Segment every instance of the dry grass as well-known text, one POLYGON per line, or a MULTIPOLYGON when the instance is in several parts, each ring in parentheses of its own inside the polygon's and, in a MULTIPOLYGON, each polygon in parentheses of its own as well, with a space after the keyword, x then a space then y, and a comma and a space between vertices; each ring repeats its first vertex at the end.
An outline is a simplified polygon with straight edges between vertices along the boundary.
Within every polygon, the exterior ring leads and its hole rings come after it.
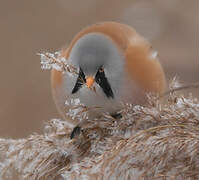
POLYGON ((104 115, 99 119, 90 119, 80 135, 77 139, 70 140, 69 136, 72 129, 70 129, 64 121, 56 119, 49 121, 45 126, 43 135, 34 134, 27 138, 18 140, 4 139, 0 139, 0 175, 1 179, 17 179, 15 178, 33 180, 40 179, 123 179, 199 179, 199 104, 198 100, 191 96, 187 98, 173 94, 169 94, 167 105, 161 105, 155 98, 151 97, 150 101, 151 103, 149 107, 133 106, 126 104, 121 112, 123 114, 123 118, 119 120, 112 119, 108 114, 104 115))

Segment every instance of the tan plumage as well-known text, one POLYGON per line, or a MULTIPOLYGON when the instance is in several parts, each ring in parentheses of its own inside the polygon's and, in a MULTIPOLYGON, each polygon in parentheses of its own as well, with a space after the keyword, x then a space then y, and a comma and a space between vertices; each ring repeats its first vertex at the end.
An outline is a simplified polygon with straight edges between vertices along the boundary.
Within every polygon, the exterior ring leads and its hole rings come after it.
MULTIPOLYGON (((132 28, 128 25, 112 22, 103 22, 87 27, 77 34, 70 44, 68 48, 62 51, 62 56, 68 59, 73 48, 79 39, 90 33, 95 33, 102 34, 109 38, 115 44, 118 49, 119 53, 121 53, 124 58, 124 67, 125 71, 128 75, 128 79, 133 81, 133 87, 135 83, 136 89, 132 90, 132 94, 128 94, 128 96, 135 97, 132 103, 134 104, 145 103, 146 99, 143 93, 147 92, 151 92, 162 93, 165 89, 166 86, 165 77, 163 70, 156 55, 155 51, 152 50, 151 45, 132 28)), ((52 70, 51 80, 52 84, 52 90, 54 99, 58 109, 64 115, 65 110, 64 104, 66 97, 65 92, 64 94, 65 89, 63 85, 64 78, 62 73, 55 70, 52 70)), ((131 97, 126 97, 130 101, 131 103, 131 97)), ((72 121, 73 124, 77 122, 72 121)))

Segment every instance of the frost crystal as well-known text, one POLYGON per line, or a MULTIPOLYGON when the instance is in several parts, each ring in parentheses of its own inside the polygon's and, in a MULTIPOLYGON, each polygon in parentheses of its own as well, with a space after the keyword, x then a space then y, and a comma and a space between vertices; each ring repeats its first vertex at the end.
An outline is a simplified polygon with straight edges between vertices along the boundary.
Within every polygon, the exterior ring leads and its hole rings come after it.
POLYGON ((87 119, 88 117, 88 109, 85 105, 80 103, 80 99, 78 98, 71 98, 70 100, 66 100, 65 104, 67 108, 68 106, 69 108, 69 109, 67 113, 65 114, 68 116, 72 118, 72 119, 76 119, 80 121, 79 122, 83 120, 83 119, 87 119))

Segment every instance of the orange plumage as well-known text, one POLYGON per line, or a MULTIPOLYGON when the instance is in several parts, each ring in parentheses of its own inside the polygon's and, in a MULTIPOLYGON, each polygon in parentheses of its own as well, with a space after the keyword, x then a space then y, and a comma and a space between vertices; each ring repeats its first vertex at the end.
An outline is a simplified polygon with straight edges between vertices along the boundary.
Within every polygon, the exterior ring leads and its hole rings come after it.
MULTIPOLYGON (((165 90, 166 86, 165 76, 155 51, 153 51, 150 44, 142 37, 131 27, 127 25, 114 22, 104 22, 102 23, 95 24, 85 28, 80 32, 76 35, 70 44, 67 49, 62 50, 62 56, 68 59, 74 46, 78 41, 80 39, 86 35, 94 33, 101 34, 109 38, 117 48, 119 53, 121 53, 124 58, 124 69, 128 76, 128 79, 132 80, 141 91, 146 92, 152 92, 161 93, 165 90)), ((65 92, 64 94, 65 89, 63 86, 63 81, 65 80, 62 73, 52 69, 51 83, 52 81, 52 89, 55 102, 59 110, 64 114, 64 100, 65 92)), ((142 96, 142 92, 135 95, 138 96, 142 96)), ((136 97, 139 99, 146 99, 143 97, 136 97)), ((134 92, 132 90, 132 96, 135 96, 134 92)), ((144 100, 141 100, 142 105, 144 100)), ((139 101, 134 101, 137 103, 139 101)))

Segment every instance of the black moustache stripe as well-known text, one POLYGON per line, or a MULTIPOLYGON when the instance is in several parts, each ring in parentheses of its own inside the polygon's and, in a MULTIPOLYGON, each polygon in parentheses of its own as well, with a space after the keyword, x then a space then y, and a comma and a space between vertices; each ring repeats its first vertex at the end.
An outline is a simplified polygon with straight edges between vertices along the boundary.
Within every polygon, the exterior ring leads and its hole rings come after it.
POLYGON ((72 94, 76 93, 82 86, 86 81, 85 76, 81 68, 80 68, 78 77, 75 85, 72 91, 72 94))
MULTIPOLYGON (((95 79, 96 83, 100 86, 105 94, 108 98, 114 98, 114 95, 110 85, 107 78, 106 79, 105 72, 103 70, 99 70, 101 69, 100 67, 95 77, 95 79)), ((76 93, 81 88, 84 83, 86 83, 86 80, 85 75, 81 68, 80 68, 78 77, 75 85, 72 91, 72 94, 76 93)))
POLYGON ((99 69, 95 77, 95 79, 96 83, 99 84, 99 85, 102 89, 105 94, 108 98, 114 98, 114 95, 110 85, 105 75, 105 72, 100 70, 99 69))

